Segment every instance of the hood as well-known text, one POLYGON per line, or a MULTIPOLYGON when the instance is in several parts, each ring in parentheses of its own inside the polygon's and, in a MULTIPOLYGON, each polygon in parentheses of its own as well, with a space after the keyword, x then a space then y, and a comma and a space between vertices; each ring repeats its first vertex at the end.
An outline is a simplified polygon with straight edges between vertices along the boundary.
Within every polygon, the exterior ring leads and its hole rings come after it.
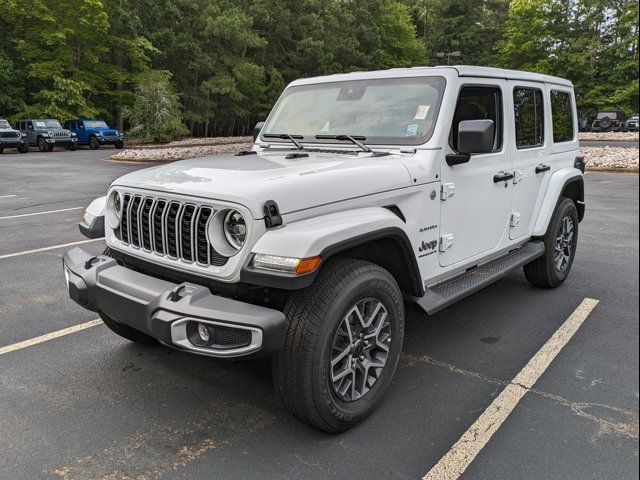
POLYGON ((250 209, 254 218, 262 218, 262 206, 266 200, 274 200, 278 205, 282 215, 320 205, 411 186, 411 178, 407 170, 394 154, 376 157, 369 154, 334 154, 309 152, 309 158, 285 159, 287 152, 262 152, 256 155, 236 156, 232 154, 191 159, 133 172, 114 181, 113 185, 179 194, 241 204, 250 209))

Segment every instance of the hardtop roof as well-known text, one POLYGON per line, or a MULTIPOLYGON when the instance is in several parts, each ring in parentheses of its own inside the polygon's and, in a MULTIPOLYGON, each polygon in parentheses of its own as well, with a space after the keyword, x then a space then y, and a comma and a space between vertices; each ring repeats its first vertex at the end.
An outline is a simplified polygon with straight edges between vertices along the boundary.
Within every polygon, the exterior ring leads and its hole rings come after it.
POLYGON ((435 66, 431 67, 423 66, 404 68, 395 68, 384 70, 366 72, 362 71, 307 78, 293 81, 290 85, 302 85, 307 84, 370 78, 382 78, 427 76, 440 74, 453 75, 460 77, 469 77, 492 78, 544 83, 569 87, 573 86, 572 82, 566 79, 545 74, 489 67, 466 65, 455 65, 451 66, 435 66))

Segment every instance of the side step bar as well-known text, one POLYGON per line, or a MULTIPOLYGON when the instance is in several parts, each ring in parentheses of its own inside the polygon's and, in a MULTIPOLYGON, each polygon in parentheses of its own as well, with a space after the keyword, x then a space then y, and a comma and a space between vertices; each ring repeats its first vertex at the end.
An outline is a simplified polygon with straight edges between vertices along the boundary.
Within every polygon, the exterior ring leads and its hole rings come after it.
POLYGON ((531 262, 544 254, 544 244, 540 241, 530 241, 521 247, 510 252, 505 255, 479 267, 465 272, 458 276, 426 289, 423 297, 413 297, 417 304, 428 314, 433 314, 447 307, 461 299, 493 283, 512 271, 531 262))

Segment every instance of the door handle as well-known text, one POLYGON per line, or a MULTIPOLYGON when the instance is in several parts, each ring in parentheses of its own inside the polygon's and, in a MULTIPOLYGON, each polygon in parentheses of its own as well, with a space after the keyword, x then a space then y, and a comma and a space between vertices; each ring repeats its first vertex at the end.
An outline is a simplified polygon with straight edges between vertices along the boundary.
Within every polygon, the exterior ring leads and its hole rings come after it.
POLYGON ((494 175, 493 179, 494 183, 500 182, 502 181, 506 181, 510 180, 514 178, 514 174, 511 172, 506 172, 502 171, 495 175, 494 175))
POLYGON ((537 174, 542 173, 550 170, 552 168, 548 165, 542 164, 540 164, 536 167, 535 172, 537 174))

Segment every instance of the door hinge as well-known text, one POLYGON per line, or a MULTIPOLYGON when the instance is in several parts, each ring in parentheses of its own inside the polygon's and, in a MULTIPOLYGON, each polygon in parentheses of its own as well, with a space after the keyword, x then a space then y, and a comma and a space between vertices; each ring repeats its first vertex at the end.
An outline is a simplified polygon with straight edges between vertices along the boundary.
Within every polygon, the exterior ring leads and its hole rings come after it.
POLYGON ((512 227, 516 227, 519 225, 521 217, 521 214, 517 212, 515 212, 511 214, 510 225, 512 227))
POLYGON ((439 251, 441 252, 445 252, 454 245, 454 235, 452 234, 447 234, 442 236, 441 235, 440 242, 439 251))
POLYGON ((445 183, 441 185, 441 200, 444 201, 453 196, 454 196, 455 192, 455 185, 452 183, 445 183))
POLYGON ((524 176, 524 175, 523 171, 519 170, 515 170, 514 173, 513 184, 517 184, 521 182, 524 176))

